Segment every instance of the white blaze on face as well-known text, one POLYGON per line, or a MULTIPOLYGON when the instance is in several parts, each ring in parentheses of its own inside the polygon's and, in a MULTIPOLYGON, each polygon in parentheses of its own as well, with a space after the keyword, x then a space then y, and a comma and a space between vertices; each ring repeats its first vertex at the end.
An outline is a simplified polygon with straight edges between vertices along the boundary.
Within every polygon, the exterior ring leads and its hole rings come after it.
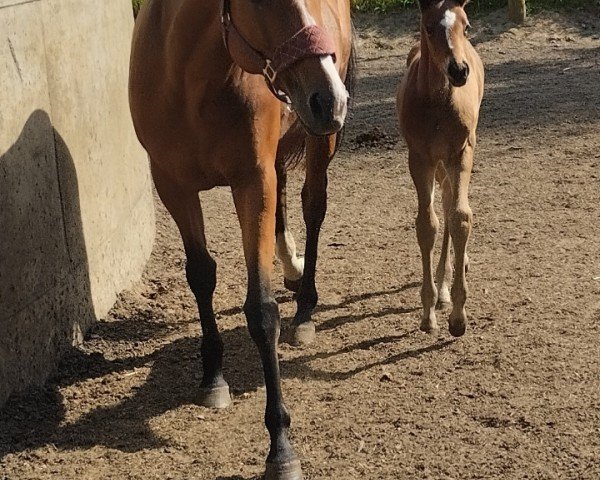
POLYGON ((347 89, 342 81, 331 56, 320 57, 321 64, 323 69, 330 80, 332 92, 334 95, 335 100, 333 113, 335 118, 341 119, 342 123, 345 119, 347 111, 347 104, 349 95, 347 89))
POLYGON ((451 32, 454 25, 456 21, 456 14, 450 10, 446 10, 440 24, 445 28, 446 36, 448 43, 449 47, 452 51, 453 47, 451 40, 451 32))

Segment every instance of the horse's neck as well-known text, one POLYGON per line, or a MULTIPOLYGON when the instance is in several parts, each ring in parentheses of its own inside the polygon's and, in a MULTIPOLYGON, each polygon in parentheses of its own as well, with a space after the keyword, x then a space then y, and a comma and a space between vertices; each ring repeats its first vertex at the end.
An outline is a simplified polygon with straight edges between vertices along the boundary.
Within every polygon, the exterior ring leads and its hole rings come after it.
POLYGON ((451 95, 451 86, 445 74, 435 64, 431 57, 425 36, 427 35, 423 27, 421 30, 421 46, 420 44, 421 56, 419 61, 418 76, 418 84, 419 94, 430 99, 430 100, 439 102, 448 100, 451 95))
POLYGON ((228 53, 225 48, 222 35, 220 2, 216 0, 182 0, 182 4, 178 10, 171 28, 173 34, 171 38, 172 44, 169 48, 172 64, 176 70, 182 68, 189 75, 192 71, 201 78, 206 78, 224 77, 230 69, 232 62, 228 53))

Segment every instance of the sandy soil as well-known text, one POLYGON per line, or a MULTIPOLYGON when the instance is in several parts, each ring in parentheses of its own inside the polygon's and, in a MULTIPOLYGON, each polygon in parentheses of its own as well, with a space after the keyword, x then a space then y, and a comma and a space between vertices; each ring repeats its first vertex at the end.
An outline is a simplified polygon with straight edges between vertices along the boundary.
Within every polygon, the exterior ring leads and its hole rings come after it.
MULTIPOLYGON (((293 438, 308 479, 600 479, 600 22, 597 10, 565 16, 546 14, 532 18, 523 28, 510 28, 502 11, 473 21, 473 39, 487 66, 487 88, 482 112, 471 197, 476 222, 470 245, 470 322, 466 336, 455 341, 444 330, 438 339, 418 332, 420 263, 413 225, 416 201, 406 164, 406 147, 399 141, 393 107, 395 89, 416 31, 416 15, 359 18, 358 29, 361 74, 354 114, 350 120, 346 144, 331 169, 330 210, 323 230, 319 276, 320 306, 315 316, 319 340, 309 348, 280 347, 285 395, 293 417, 293 438)), ((196 405, 200 379, 199 330, 195 305, 184 279, 182 248, 173 223, 158 204, 158 241, 141 286, 123 295, 107 320, 98 324, 87 343, 67 357, 47 387, 12 399, 0 415, 0 479, 194 479, 249 480, 261 475, 268 445, 262 418, 265 398, 258 358, 240 310, 246 289, 238 225, 227 189, 202 194, 211 249, 220 263, 216 305, 226 347, 225 372, 234 394, 233 406, 217 413, 196 405)), ((302 242, 298 194, 302 175, 300 171, 292 176, 292 226, 302 242)), ((283 289, 279 265, 275 282, 285 322, 295 312, 291 295, 283 289)))

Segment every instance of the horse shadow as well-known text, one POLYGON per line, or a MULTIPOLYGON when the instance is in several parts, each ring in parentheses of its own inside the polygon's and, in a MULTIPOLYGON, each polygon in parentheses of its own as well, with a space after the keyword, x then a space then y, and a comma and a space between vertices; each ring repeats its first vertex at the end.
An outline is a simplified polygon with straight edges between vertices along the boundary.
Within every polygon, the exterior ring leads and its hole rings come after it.
MULTIPOLYGON (((0 404, 13 392, 21 392, 29 385, 41 385, 59 363, 58 358, 83 340, 82 334, 96 319, 90 284, 89 267, 81 214, 77 170, 68 146, 54 126, 47 112, 37 109, 30 112, 19 133, 10 131, 10 122, 3 133, 7 139, 15 135, 11 145, 0 154, 0 404)), ((0 414, 0 457, 14 439, 4 434, 28 438, 27 430, 10 429, 21 421, 33 428, 39 421, 41 437, 46 437, 56 430, 58 422, 45 423, 45 415, 49 410, 51 419, 61 419, 65 413, 60 393, 56 389, 34 388, 29 390, 33 396, 26 405, 8 401, 5 413, 0 414)))
MULTIPOLYGON (((183 337, 175 340, 159 349, 145 355, 108 359, 100 353, 85 353, 76 349, 64 359, 57 374, 46 387, 12 399, 0 413, 0 459, 9 454, 42 445, 51 444, 62 450, 89 448, 100 445, 126 452, 133 452, 167 446, 165 440, 155 435, 149 425, 151 419, 184 405, 198 404, 202 369, 200 351, 200 337, 183 337), (96 408, 72 423, 63 422, 66 414, 60 388, 85 380, 150 366, 150 372, 145 382, 129 397, 116 404, 96 408)), ((406 351, 376 362, 361 365, 349 371, 324 371, 314 367, 312 362, 386 343, 398 343, 413 333, 407 333, 378 337, 346 346, 336 351, 311 353, 289 360, 281 359, 282 377, 320 380, 331 382, 345 381, 362 372, 381 366, 395 363, 446 348, 452 341, 440 342, 421 348, 406 351)), ((231 387, 233 398, 242 397, 245 393, 255 391, 264 384, 259 356, 245 325, 221 332, 225 346, 224 373, 231 387)), ((133 315, 119 322, 104 323, 92 335, 130 342, 132 334, 143 339, 160 332, 150 316, 133 315)), ((320 330, 335 328, 343 322, 355 322, 374 316, 408 313, 414 309, 392 308, 368 315, 335 317, 319 325, 320 330)), ((385 295, 413 287, 417 284, 409 284, 398 289, 347 297, 340 305, 345 305, 378 295, 385 295)), ((332 310, 334 305, 322 305, 321 309, 332 310)))

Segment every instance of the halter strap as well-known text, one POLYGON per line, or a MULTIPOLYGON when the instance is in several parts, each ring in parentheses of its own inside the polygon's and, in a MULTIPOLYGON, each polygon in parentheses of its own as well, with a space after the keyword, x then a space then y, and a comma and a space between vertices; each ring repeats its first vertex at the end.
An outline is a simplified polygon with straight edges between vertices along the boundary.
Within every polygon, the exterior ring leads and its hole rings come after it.
POLYGON ((276 88, 275 83, 278 75, 302 59, 310 57, 331 56, 336 62, 335 46, 332 38, 324 29, 316 25, 311 25, 303 28, 272 51, 270 56, 264 54, 252 46, 243 36, 235 26, 231 17, 231 0, 222 0, 222 32, 224 44, 232 59, 240 68, 249 73, 263 75, 270 90, 276 98, 285 103, 291 104, 289 97, 284 93, 276 88))

